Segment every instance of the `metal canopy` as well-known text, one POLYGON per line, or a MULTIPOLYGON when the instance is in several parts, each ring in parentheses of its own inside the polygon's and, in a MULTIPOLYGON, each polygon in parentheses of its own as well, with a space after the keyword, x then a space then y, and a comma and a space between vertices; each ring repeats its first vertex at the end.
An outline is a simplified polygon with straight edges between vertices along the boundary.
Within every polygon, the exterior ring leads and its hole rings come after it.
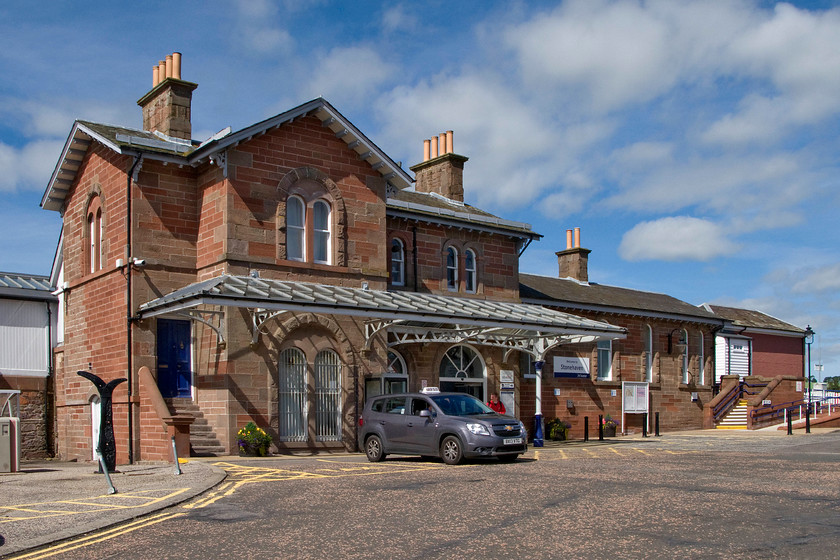
POLYGON ((588 342, 600 339, 618 339, 627 336, 623 328, 535 305, 408 292, 395 292, 228 275, 190 285, 140 306, 138 314, 141 319, 183 311, 201 306, 212 305, 249 309, 252 315, 254 343, 266 321, 282 313, 294 311, 367 317, 366 332, 368 348, 374 334, 385 329, 393 335, 390 345, 426 342, 471 343, 525 351, 539 359, 551 348, 559 344, 588 342))

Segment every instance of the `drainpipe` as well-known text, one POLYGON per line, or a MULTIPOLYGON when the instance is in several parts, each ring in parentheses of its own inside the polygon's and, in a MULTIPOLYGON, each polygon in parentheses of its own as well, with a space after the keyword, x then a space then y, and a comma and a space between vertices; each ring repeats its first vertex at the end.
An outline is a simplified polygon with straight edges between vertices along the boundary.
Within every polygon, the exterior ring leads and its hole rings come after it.
POLYGON ((47 320, 47 364, 48 374, 46 382, 44 403, 46 416, 45 434, 46 440, 46 450, 48 454, 53 455, 53 433, 52 422, 54 406, 52 393, 51 388, 54 384, 54 377, 52 335, 51 320, 52 322, 51 302, 46 301, 47 320))
POLYGON ((142 161, 142 154, 134 155, 134 160, 130 169, 127 174, 127 183, 126 194, 127 198, 126 207, 126 276, 127 292, 126 296, 127 306, 127 367, 128 417, 128 458, 129 464, 134 464, 133 441, 133 389, 132 324, 135 319, 132 314, 133 307, 132 302, 132 238, 131 234, 132 212, 132 195, 131 191, 133 175, 142 161))

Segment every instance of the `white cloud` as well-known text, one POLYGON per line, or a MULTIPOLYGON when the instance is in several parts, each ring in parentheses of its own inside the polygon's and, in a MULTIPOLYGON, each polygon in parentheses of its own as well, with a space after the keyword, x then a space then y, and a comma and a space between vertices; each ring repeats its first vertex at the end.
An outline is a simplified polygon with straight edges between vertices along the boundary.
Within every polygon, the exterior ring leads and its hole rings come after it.
POLYGON ((681 216, 664 218, 657 220, 640 223, 624 234, 618 250, 620 258, 631 261, 653 260, 676 261, 708 261, 718 257, 730 255, 738 250, 738 245, 724 237, 723 228, 710 221, 692 217, 681 216))
POLYGON ((0 167, 3 171, 0 175, 0 192, 14 192, 20 190, 45 190, 48 181, 64 143, 59 141, 47 140, 42 140, 29 143, 19 149, 5 144, 0 143, 0 167))
MULTIPOLYGON (((281 27, 273 24, 273 20, 278 19, 278 8, 277 4, 268 0, 240 0, 236 5, 238 12, 238 20, 234 37, 245 45, 249 49, 260 53, 289 52, 294 45, 294 41, 290 33, 281 27)), ((290 9, 287 4, 286 9, 290 9)))
POLYGON ((395 32, 403 30, 410 30, 418 25, 417 19, 414 15, 407 13, 406 8, 404 4, 399 4, 388 9, 383 13, 382 20, 383 29, 387 32, 395 32))
POLYGON ((311 79, 305 87, 310 97, 322 96, 341 105, 356 105, 370 99, 391 76, 396 69, 370 47, 356 46, 334 48, 316 62, 311 79))
POLYGON ((833 264, 809 270, 803 271, 798 276, 799 280, 796 281, 791 288, 791 292, 798 294, 840 292, 840 263, 833 264))

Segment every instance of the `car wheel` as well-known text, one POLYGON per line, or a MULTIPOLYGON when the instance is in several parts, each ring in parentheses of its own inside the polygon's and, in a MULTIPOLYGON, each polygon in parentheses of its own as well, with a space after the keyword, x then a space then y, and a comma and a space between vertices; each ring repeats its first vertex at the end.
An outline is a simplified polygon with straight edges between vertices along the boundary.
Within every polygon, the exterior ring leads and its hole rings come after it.
POLYGON ((460 440, 454 436, 447 436, 443 441, 441 445, 441 457, 446 464, 453 465, 459 464, 463 458, 463 449, 460 440))
POLYGON ((499 461, 505 463, 510 463, 514 462, 518 458, 519 454, 507 454, 505 455, 500 455, 499 457, 499 461))
POLYGON ((384 459, 386 455, 383 451, 382 441, 378 436, 372 435, 365 441, 365 452, 367 457, 370 462, 378 462, 384 459))

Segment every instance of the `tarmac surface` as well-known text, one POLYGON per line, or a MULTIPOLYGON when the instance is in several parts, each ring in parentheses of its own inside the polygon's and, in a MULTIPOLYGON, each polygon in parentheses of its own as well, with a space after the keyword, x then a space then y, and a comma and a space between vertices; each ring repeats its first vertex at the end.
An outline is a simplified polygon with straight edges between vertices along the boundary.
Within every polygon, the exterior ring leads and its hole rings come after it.
MULTIPOLYGON (((116 525, 183 503, 212 489, 225 480, 226 472, 216 465, 240 461, 241 457, 214 457, 202 459, 192 458, 180 464, 181 474, 177 474, 174 464, 148 463, 121 465, 109 476, 115 492, 111 493, 108 481, 93 462, 23 461, 20 472, 0 474, 0 557, 25 552, 45 545, 116 525)), ((788 439, 782 430, 764 431, 702 430, 667 434, 664 440, 679 440, 679 447, 717 447, 714 441, 719 438, 737 438, 742 449, 760 452, 770 447, 792 447, 806 442, 800 436, 788 439), (754 433, 766 437, 751 437, 754 433)), ((626 445, 642 439, 640 434, 599 440, 559 442, 546 441, 544 449, 626 445)), ((530 446, 526 457, 535 458, 541 449, 530 446)), ((818 429, 817 433, 837 432, 837 429, 818 429)), ((652 444, 655 438, 651 436, 647 441, 652 444)))

